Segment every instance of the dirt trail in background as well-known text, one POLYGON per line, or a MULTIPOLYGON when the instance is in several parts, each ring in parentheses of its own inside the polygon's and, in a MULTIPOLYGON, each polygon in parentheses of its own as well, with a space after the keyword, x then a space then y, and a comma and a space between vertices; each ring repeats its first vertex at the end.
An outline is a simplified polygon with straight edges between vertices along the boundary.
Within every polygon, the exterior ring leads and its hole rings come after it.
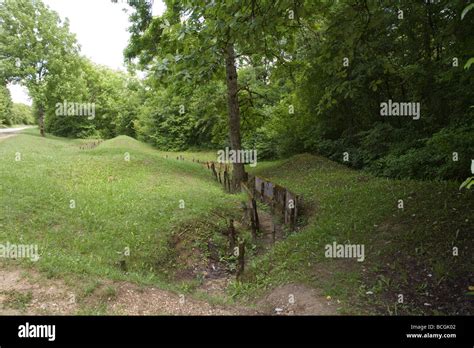
POLYGON ((241 306, 228 306, 214 305, 202 300, 198 300, 188 295, 182 296, 175 293, 148 286, 143 287, 127 282, 104 281, 92 294, 86 297, 78 303, 75 292, 62 281, 47 279, 35 271, 23 271, 11 268, 0 270, 0 315, 74 315, 81 311, 90 311, 94 312, 94 308, 105 308, 105 314, 128 315, 272 315, 276 314, 287 315, 329 315, 336 314, 336 305, 326 300, 314 290, 298 285, 290 284, 276 288, 257 302, 255 309, 241 306), (115 289, 109 294, 107 289, 115 289))
POLYGON ((0 141, 19 134, 19 132, 25 129, 31 128, 35 128, 32 126, 23 126, 25 127, 9 128, 0 128, 0 141))
POLYGON ((0 141, 8 138, 16 136, 18 134, 4 133, 0 133, 0 141))

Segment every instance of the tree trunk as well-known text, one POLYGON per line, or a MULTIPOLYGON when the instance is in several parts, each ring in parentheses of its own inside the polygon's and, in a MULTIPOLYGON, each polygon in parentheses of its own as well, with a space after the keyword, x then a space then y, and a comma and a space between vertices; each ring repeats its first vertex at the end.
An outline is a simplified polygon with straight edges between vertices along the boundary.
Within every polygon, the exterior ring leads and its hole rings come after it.
MULTIPOLYGON (((225 58, 226 62, 226 77, 228 96, 229 134, 231 149, 235 151, 241 150, 240 119, 240 113, 238 97, 238 88, 237 73, 235 65, 235 58, 234 45, 230 42, 226 48, 226 54, 225 58)), ((245 171, 243 163, 233 163, 233 190, 239 190, 241 182, 245 181, 245 171)))
POLYGON ((45 137, 44 116, 44 111, 42 107, 39 107, 38 110, 38 118, 40 131, 40 135, 43 137, 45 137))

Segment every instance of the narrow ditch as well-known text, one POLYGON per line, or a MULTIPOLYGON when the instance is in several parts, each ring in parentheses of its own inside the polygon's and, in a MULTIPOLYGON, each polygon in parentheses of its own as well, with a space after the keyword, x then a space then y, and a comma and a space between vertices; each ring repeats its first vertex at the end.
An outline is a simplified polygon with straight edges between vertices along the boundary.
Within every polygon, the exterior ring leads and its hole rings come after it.
MULTIPOLYGON (((184 262, 188 262, 189 269, 177 276, 178 280, 200 278, 200 284, 196 289, 214 295, 220 295, 224 293, 229 283, 235 279, 239 281, 243 278, 249 261, 270 251, 277 242, 285 239, 287 235, 299 229, 303 204, 301 198, 286 188, 258 176, 248 175, 247 181, 242 185, 242 189, 247 195, 247 201, 241 203, 239 214, 242 218, 238 219, 218 215, 218 217, 226 221, 226 229, 220 229, 218 238, 214 238, 210 235, 207 236, 207 243, 201 243, 201 250, 192 252, 199 252, 205 255, 206 261, 198 265, 189 265, 190 260, 189 253, 181 240, 175 240, 173 244, 176 252, 185 254, 178 257, 184 262)), ((204 162, 192 159, 194 163, 204 166, 218 183, 222 185, 225 192, 231 193, 232 174, 230 165, 212 162, 204 162)), ((175 158, 179 161, 185 161, 185 157, 181 155, 175 158)))

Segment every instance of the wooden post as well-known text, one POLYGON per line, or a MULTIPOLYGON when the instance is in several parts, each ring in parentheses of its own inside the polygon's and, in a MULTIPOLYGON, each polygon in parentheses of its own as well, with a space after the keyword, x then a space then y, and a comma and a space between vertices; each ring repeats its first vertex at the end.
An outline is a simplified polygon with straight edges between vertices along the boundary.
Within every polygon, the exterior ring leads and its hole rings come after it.
POLYGON ((249 202, 249 214, 251 226, 251 230, 252 238, 253 242, 256 242, 257 236, 257 229, 256 225, 254 209, 253 204, 253 200, 252 198, 249 202))
POLYGON ((257 204, 255 199, 253 197, 251 200, 251 214, 252 214, 255 227, 255 233, 258 232, 259 232, 259 220, 257 208, 257 204))
POLYGON ((218 180, 218 178, 214 163, 212 161, 211 163, 211 169, 216 180, 217 182, 218 180))
POLYGON ((256 192, 255 185, 255 176, 249 176, 247 181, 247 185, 249 189, 251 197, 255 197, 256 192))
POLYGON ((228 175, 227 171, 224 171, 223 175, 224 179, 224 184, 223 182, 224 188, 224 190, 227 190, 228 175))
POLYGON ((255 215, 256 227, 258 232, 260 231, 259 220, 259 218, 257 208, 257 204, 255 200, 253 200, 254 204, 254 211, 255 215))

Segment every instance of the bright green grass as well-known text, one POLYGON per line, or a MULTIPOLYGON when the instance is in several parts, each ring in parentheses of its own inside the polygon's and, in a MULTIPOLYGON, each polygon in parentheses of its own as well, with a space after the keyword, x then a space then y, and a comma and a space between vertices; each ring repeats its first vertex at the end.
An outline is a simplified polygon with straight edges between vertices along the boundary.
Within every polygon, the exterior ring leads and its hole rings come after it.
POLYGON ((462 295, 467 290, 468 278, 474 268, 474 242, 472 227, 474 219, 474 199, 472 191, 458 191, 459 183, 449 182, 426 182, 377 178, 363 172, 353 170, 320 157, 309 155, 299 155, 287 160, 263 163, 259 164, 254 172, 287 187, 303 197, 306 209, 306 226, 275 247, 272 252, 252 262, 249 268, 248 282, 234 285, 237 294, 253 297, 281 283, 300 281, 324 290, 324 294, 341 300, 343 312, 396 314, 405 313, 465 313, 469 305, 462 295), (334 241, 338 243, 365 244, 365 262, 325 258, 324 247, 334 241), (397 296, 400 292, 405 295, 405 304, 397 305, 397 296), (397 205, 399 198, 404 200, 404 210, 398 209, 397 205), (453 245, 459 248, 459 256, 453 256, 453 245), (430 303, 431 307, 424 307, 424 302, 430 303), (375 295, 366 295, 371 290, 375 295))
MULTIPOLYGON (((459 183, 439 181, 389 180, 351 169, 323 158, 310 155, 300 155, 286 160, 259 163, 256 169, 246 168, 250 171, 284 185, 301 196, 305 207, 301 221, 302 228, 277 245, 269 254, 249 259, 247 280, 242 283, 234 283, 233 294, 253 299, 279 284, 291 282, 301 282, 322 289, 323 293, 341 301, 341 313, 416 314, 452 314, 467 313, 472 307, 464 296, 474 264, 474 239, 472 235, 474 203, 472 191, 458 191, 459 183), (333 242, 341 243, 364 244, 366 261, 360 263, 354 260, 329 259, 324 256, 324 246, 333 242), (405 304, 397 304, 398 294, 405 294, 405 304), (404 209, 398 209, 398 199, 403 199, 404 209), (459 248, 459 256, 453 256, 453 246, 459 248), (424 307, 424 303, 430 303, 431 307, 424 307), (433 302, 433 297, 440 298, 433 302)), ((185 158, 197 158, 201 153, 184 153, 185 158)), ((211 152, 208 159, 215 154, 211 152)))
MULTIPOLYGON (((153 283, 163 279, 168 270, 161 268, 161 261, 167 258, 170 252, 167 242, 170 235, 185 225, 216 220, 212 213, 230 211, 238 205, 240 195, 223 194, 221 187, 214 182, 206 169, 191 162, 165 159, 162 153, 129 137, 122 136, 109 140, 90 150, 80 150, 79 145, 85 140, 71 140, 49 136, 44 139, 37 135, 37 130, 28 130, 17 136, 0 141, 0 243, 38 244, 41 258, 34 266, 52 275, 61 276, 75 274, 88 278, 92 276, 132 280, 139 282, 153 283), (130 256, 126 258, 128 270, 126 275, 117 265, 126 246, 130 249, 130 256), (15 161, 16 152, 21 153, 21 161, 15 161), (185 208, 180 210, 179 200, 184 200, 185 208), (76 207, 70 208, 71 199, 75 201, 76 207), (124 160, 127 152, 130 156, 130 161, 124 160)), ((26 264, 34 264, 27 260, 21 260, 26 264)))
MULTIPOLYGON (((472 191, 458 191, 459 182, 426 182, 377 178, 316 156, 301 155, 285 160, 259 163, 256 169, 248 169, 287 187, 303 197, 305 207, 301 227, 267 254, 249 258, 243 283, 233 283, 230 293, 240 298, 254 299, 280 283, 301 282, 322 290, 322 294, 341 301, 342 313, 423 314, 455 314, 469 312, 462 296, 467 288, 468 277, 474 268, 472 228, 474 201, 472 191), (324 258, 324 246, 333 242, 365 244, 365 262, 324 258), (396 304, 399 293, 405 296, 405 304, 396 304), (404 210, 397 209, 398 199, 404 199, 404 210), (452 246, 459 247, 459 256, 453 257, 452 246), (422 306, 429 301, 430 307, 422 306)), ((127 137, 120 137, 110 140, 91 150, 79 150, 78 145, 86 141, 50 137, 43 139, 36 135, 37 130, 26 130, 25 134, 0 141, 0 242, 40 244, 41 259, 34 265, 51 274, 65 277, 72 274, 83 281, 85 288, 94 287, 97 278, 123 279, 170 288, 166 259, 170 257, 169 236, 187 226, 204 226, 208 223, 218 224, 214 212, 223 210, 234 215, 242 196, 225 194, 203 167, 191 162, 192 158, 203 160, 215 160, 215 152, 161 152, 127 137), (123 273, 115 264, 122 257, 118 254, 127 246, 132 254, 127 260, 128 274, 123 273), (22 161, 14 162, 15 152, 21 152, 22 161), (179 199, 185 200, 186 209, 179 209, 179 199), (71 198, 76 201, 76 209, 69 208, 71 198), (131 155, 130 163, 124 160, 125 151, 131 155), (186 161, 175 160, 181 153, 186 161)))

